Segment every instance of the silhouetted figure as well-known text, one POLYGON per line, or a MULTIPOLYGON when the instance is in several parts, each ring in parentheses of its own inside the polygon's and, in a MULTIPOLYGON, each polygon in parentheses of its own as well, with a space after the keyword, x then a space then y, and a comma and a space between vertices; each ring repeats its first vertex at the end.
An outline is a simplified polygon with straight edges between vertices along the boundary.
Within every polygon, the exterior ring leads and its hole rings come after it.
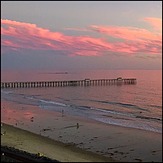
POLYGON ((79 123, 77 123, 77 130, 79 127, 79 123))

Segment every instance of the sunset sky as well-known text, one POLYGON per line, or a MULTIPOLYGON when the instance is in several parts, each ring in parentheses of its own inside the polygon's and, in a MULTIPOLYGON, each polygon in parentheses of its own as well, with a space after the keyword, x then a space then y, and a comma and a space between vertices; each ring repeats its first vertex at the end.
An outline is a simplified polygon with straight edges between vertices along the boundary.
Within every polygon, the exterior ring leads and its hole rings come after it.
POLYGON ((57 1, 21 1, 7 1, 9 2, 1 1, 1 66, 2 70, 22 70, 26 69, 47 70, 81 70, 102 69, 106 69, 110 70, 115 69, 161 69, 162 59, 162 1, 121 1, 77 1, 79 2, 71 1, 57 1))

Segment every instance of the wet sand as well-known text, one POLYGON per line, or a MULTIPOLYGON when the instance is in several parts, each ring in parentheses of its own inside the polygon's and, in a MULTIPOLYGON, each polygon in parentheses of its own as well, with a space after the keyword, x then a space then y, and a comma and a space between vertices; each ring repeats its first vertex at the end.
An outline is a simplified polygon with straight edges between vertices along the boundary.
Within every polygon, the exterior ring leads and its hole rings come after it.
POLYGON ((4 136, 1 136, 2 140, 1 143, 5 145, 14 146, 26 150, 34 152, 40 152, 48 157, 52 157, 60 161, 85 161, 89 162, 102 161, 112 162, 113 160, 117 161, 130 162, 162 162, 162 134, 146 131, 135 129, 127 128, 111 125, 102 124, 92 120, 87 120, 82 118, 69 116, 65 114, 45 110, 35 107, 26 105, 26 106, 19 104, 16 105, 15 102, 13 105, 3 101, 1 104, 1 114, 2 122, 9 124, 21 129, 28 130, 25 131, 19 130, 10 126, 4 125, 7 128, 1 128, 4 130, 8 130, 4 136), (21 135, 22 131, 24 136, 20 137, 17 135, 21 135), (30 135, 27 131, 31 131, 30 135), (92 152, 94 153, 92 156, 92 152))

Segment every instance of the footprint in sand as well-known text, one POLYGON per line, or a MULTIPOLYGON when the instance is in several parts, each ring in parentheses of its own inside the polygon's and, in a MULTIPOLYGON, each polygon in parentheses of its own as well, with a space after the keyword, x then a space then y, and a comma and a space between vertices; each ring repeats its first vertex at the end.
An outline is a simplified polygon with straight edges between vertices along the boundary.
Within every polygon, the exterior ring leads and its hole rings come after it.
POLYGON ((132 151, 134 151, 134 149, 129 150, 132 151))
POLYGON ((114 148, 108 148, 108 150, 112 149, 114 148))
POLYGON ((155 155, 156 153, 156 151, 152 151, 152 155, 155 155))
POLYGON ((140 159, 134 159, 137 161, 142 162, 142 160, 140 159))
POLYGON ((78 144, 81 145, 84 143, 82 142, 80 143, 78 144))

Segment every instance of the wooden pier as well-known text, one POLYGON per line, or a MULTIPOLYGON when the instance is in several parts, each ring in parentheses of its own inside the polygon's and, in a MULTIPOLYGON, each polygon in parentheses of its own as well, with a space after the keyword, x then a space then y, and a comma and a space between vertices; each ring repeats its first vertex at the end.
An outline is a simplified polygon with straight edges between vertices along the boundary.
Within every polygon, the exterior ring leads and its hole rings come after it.
POLYGON ((97 79, 93 80, 89 79, 80 80, 62 81, 45 81, 27 82, 1 82, 1 87, 2 89, 7 88, 29 88, 52 87, 57 87, 74 86, 87 86, 104 85, 108 85, 115 84, 119 85, 126 84, 136 84, 136 79, 134 78, 130 78, 124 79, 120 77, 116 79, 97 79))

